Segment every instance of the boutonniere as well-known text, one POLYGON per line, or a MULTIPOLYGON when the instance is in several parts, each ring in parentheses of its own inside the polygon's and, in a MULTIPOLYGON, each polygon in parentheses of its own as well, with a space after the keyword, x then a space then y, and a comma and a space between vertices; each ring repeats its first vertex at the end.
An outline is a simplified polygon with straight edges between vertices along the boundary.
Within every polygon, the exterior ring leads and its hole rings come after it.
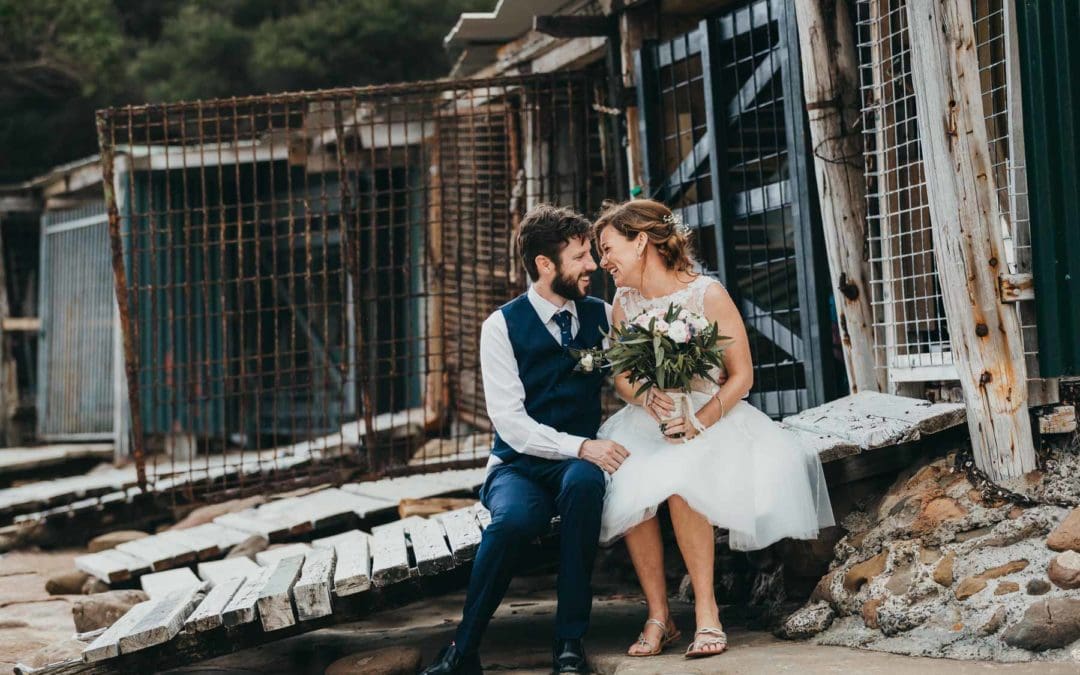
POLYGON ((608 366, 603 348, 596 347, 585 349, 568 348, 569 352, 576 362, 574 372, 592 373, 594 370, 598 370, 608 366))

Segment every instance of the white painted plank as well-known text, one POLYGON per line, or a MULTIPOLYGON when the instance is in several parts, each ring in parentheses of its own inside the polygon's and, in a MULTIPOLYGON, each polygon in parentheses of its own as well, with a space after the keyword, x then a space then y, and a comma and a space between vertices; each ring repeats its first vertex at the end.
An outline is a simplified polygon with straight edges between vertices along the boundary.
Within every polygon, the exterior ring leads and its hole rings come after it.
POLYGON ((280 522, 268 520, 260 517, 255 509, 247 509, 239 512, 224 514, 215 518, 213 522, 226 527, 252 534, 259 534, 271 541, 280 538, 289 533, 289 526, 280 522))
POLYGON ((302 557, 311 549, 310 545, 303 543, 294 543, 281 546, 277 548, 268 549, 257 553, 255 559, 258 564, 265 567, 272 567, 279 561, 286 558, 298 555, 302 557))
POLYGON ((159 571, 195 562, 196 554, 194 550, 176 540, 158 535, 152 535, 147 537, 119 544, 115 549, 131 554, 148 561, 153 571, 159 571))
POLYGON ((304 560, 304 555, 295 555, 278 560, 268 576, 263 588, 259 592, 257 606, 263 630, 268 632, 289 627, 297 623, 292 598, 292 589, 300 575, 304 560))
POLYGON ((823 463, 833 461, 861 453, 862 449, 850 441, 831 435, 808 431, 782 423, 779 425, 795 435, 799 443, 808 448, 812 448, 823 463))
POLYGON ((202 562, 198 564, 198 576, 204 580, 215 586, 227 580, 238 577, 242 578, 250 575, 262 568, 248 557, 239 556, 213 561, 202 562))
POLYGON ((226 554, 230 548, 242 542, 251 536, 251 533, 246 532, 227 527, 214 522, 198 525, 186 531, 197 533, 201 536, 216 543, 222 554, 226 554))
POLYGON ((371 543, 372 559, 372 582, 377 587, 386 586, 409 577, 410 573, 407 550, 407 545, 404 533, 399 527, 395 529, 383 529, 373 535, 371 543))
POLYGON ((189 569, 185 567, 144 575, 140 579, 142 589, 152 599, 163 597, 176 591, 186 589, 195 586, 201 586, 203 582, 189 569))
POLYGON ((473 507, 468 507, 434 515, 433 519, 440 524, 444 531, 454 558, 459 564, 474 558, 482 537, 482 533, 473 507))
POLYGON ((119 639, 142 621, 145 616, 151 611, 158 601, 148 600, 134 606, 82 651, 82 657, 85 662, 91 663, 118 656, 120 652, 119 645, 119 639))
POLYGON ((472 508, 475 510, 477 521, 480 526, 481 530, 485 530, 487 526, 491 523, 491 514, 482 504, 478 503, 472 508))
POLYGON ((141 558, 113 548, 94 553, 77 556, 74 560, 75 567, 80 570, 109 583, 114 583, 126 580, 133 576, 150 570, 150 564, 141 558))
POLYGON ((406 530, 413 552, 417 567, 421 575, 433 575, 453 568, 456 563, 445 538, 442 526, 437 521, 422 518, 410 523, 406 530))
MULTIPOLYGON (((226 579, 214 585, 200 604, 185 621, 185 630, 192 632, 200 632, 213 629, 223 625, 222 614, 225 608, 237 591, 244 583, 246 579, 241 576, 226 579)), ((262 570, 256 566, 256 570, 262 570)))
POLYGON ((304 621, 328 615, 333 611, 331 594, 336 555, 334 547, 314 548, 305 557, 300 577, 292 590, 298 619, 304 621))
POLYGON ((270 568, 261 568, 259 572, 253 574, 247 578, 227 604, 221 614, 223 625, 227 627, 249 623, 256 618, 256 604, 261 590, 271 570, 270 568))
POLYGON ((198 560, 204 560, 216 558, 224 553, 216 541, 206 536, 200 530, 193 529, 169 530, 156 535, 160 539, 169 539, 174 540, 194 551, 198 560))
POLYGON ((333 548, 336 553, 336 559, 334 575, 334 593, 339 596, 351 595, 368 590, 371 586, 370 536, 357 530, 354 530, 313 541, 312 545, 316 548, 333 548))
POLYGON ((119 638, 119 651, 126 654, 166 642, 179 633, 186 619, 203 598, 203 585, 199 585, 176 590, 158 600, 150 600, 155 605, 136 625, 119 638))

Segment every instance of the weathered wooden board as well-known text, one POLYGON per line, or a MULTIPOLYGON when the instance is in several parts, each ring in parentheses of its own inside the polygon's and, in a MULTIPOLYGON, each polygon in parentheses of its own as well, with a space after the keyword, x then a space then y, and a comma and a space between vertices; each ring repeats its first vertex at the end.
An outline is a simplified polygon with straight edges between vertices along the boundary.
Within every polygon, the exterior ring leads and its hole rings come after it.
POLYGON ((334 575, 334 593, 339 596, 351 595, 368 590, 371 586, 370 536, 360 531, 354 530, 329 537, 318 539, 312 542, 314 548, 333 548, 336 553, 336 559, 334 575))
POLYGON ((479 503, 473 507, 476 514, 477 521, 482 531, 485 530, 491 522, 491 516, 489 511, 482 505, 479 503))
POLYGON ((60 444, 35 447, 12 447, 0 449, 0 474, 20 471, 35 470, 75 460, 87 458, 98 458, 111 461, 114 448, 112 443, 78 443, 76 444, 60 444))
POLYGON ((789 426, 816 434, 836 436, 865 450, 916 440, 926 435, 963 423, 965 412, 963 404, 931 403, 921 400, 867 391, 844 397, 785 418, 783 422, 789 426))
POLYGON ((454 557, 446 541, 442 527, 437 521, 422 518, 408 524, 406 531, 408 541, 412 549, 418 570, 421 575, 430 575, 453 568, 456 564, 454 557))
POLYGON ((482 537, 482 532, 476 517, 476 513, 472 506, 468 508, 437 514, 432 517, 443 529, 450 547, 453 557, 459 564, 469 560, 473 559, 482 537))
MULTIPOLYGON (((237 591, 244 583, 246 578, 241 576, 229 578, 215 584, 206 595, 204 599, 193 611, 185 621, 185 630, 192 632, 199 632, 217 628, 223 625, 222 615, 226 607, 237 591)), ((257 570, 263 569, 255 566, 257 570)))
POLYGON ((196 561, 196 551, 176 540, 157 536, 152 536, 119 544, 116 549, 128 553, 149 562, 153 571, 159 571, 189 564, 196 561))
POLYGON ((129 653, 150 647, 171 640, 181 629, 186 619, 203 598, 203 584, 175 590, 158 600, 151 600, 154 604, 142 619, 119 638, 119 648, 121 653, 129 653))
POLYGON ((304 621, 332 614, 332 594, 336 553, 333 547, 313 548, 305 557, 301 574, 293 589, 293 597, 298 619, 304 621))
POLYGON ((216 541, 206 536, 200 531, 193 529, 171 530, 154 535, 159 540, 173 540, 193 550, 198 560, 206 560, 218 557, 224 553, 216 541))
POLYGON ((311 549, 310 545, 303 543, 293 543, 284 545, 277 548, 268 549, 257 553, 255 559, 258 564, 265 567, 271 567, 282 559, 298 555, 302 557, 311 549))
POLYGON ((262 568, 248 557, 239 556, 220 560, 203 562, 199 563, 197 568, 199 577, 215 586, 229 579, 249 576, 262 568))
POLYGON ((243 511, 225 514, 214 519, 214 522, 220 525, 252 534, 258 534, 272 541, 279 539, 289 534, 290 524, 260 517, 256 509, 248 509, 243 511))
POLYGON ((243 584, 239 587, 222 612, 222 623, 226 626, 234 626, 248 623, 254 620, 256 616, 256 602, 268 576, 272 568, 261 568, 259 572, 253 574, 246 578, 243 584))
POLYGON ((142 589, 152 599, 163 597, 178 590, 183 590, 195 586, 202 586, 203 582, 189 569, 185 567, 144 575, 140 579, 142 589))
POLYGON ((78 556, 73 560, 76 568, 109 583, 121 582, 150 570, 150 563, 139 557, 117 549, 110 549, 99 552, 78 556))
POLYGON ((411 516, 382 524, 371 528, 371 534, 376 535, 383 532, 395 531, 405 533, 407 533, 410 526, 415 524, 424 522, 426 520, 419 516, 411 516))
POLYGON ((468 469, 442 472, 438 474, 424 474, 386 479, 375 481, 342 485, 341 490, 364 496, 383 499, 395 502, 404 498, 415 499, 442 495, 453 492, 474 490, 482 484, 485 474, 483 469, 468 469))
POLYGON ((263 630, 267 632, 289 627, 296 623, 296 615, 293 607, 292 589, 300 575, 305 555, 295 555, 278 560, 270 572, 263 587, 259 592, 257 606, 263 630))
POLYGON ((808 431, 782 423, 780 425, 796 436, 799 443, 813 450, 819 457, 822 462, 826 463, 861 453, 863 449, 847 440, 831 435, 808 431))
POLYGON ((371 543, 372 559, 372 571, 371 575, 373 584, 379 587, 386 586, 409 577, 410 569, 407 547, 404 531, 400 528, 387 528, 373 534, 371 543))
POLYGON ((85 662, 91 663, 118 656, 120 652, 119 643, 120 637, 126 634, 141 622, 146 615, 157 605, 159 601, 149 600, 134 606, 114 623, 109 628, 82 651, 82 657, 85 662))
MULTIPOLYGON (((221 554, 227 553, 230 548, 242 542, 251 536, 250 533, 220 525, 219 523, 210 522, 187 529, 186 531, 199 534, 199 535, 216 543, 221 554)), ((181 531, 179 530, 169 530, 172 531, 181 531)))

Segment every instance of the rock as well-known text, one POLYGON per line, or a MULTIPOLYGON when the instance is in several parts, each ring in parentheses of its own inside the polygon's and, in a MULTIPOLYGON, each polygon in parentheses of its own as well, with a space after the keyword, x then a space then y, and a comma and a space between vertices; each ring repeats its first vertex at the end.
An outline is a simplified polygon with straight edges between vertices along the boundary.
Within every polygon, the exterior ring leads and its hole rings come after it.
POLYGON ((924 547, 919 550, 918 556, 919 562, 929 565, 939 561, 943 557, 940 549, 924 547))
POLYGON ((835 576, 835 570, 824 575, 817 584, 811 594, 810 598, 810 602, 825 601, 831 605, 835 605, 835 601, 832 590, 832 583, 835 576))
POLYGON ((856 592, 866 583, 878 575, 884 570, 886 563, 888 554, 884 551, 869 559, 854 565, 850 568, 844 578, 843 585, 845 589, 850 592, 856 592))
POLYGON ((1041 651, 1064 647, 1080 638, 1080 598, 1069 598, 1059 597, 1037 601, 1029 606, 1021 621, 1007 629, 1002 636, 1007 645, 1032 651, 1041 651))
POLYGON ((227 558, 240 557, 246 557, 254 559, 255 554, 267 549, 269 545, 269 541, 264 537, 260 535, 252 535, 243 541, 237 544, 230 549, 225 557, 227 558))
POLYGON ((1048 576, 1051 582, 1063 589, 1073 589, 1080 588, 1080 553, 1070 550, 1053 557, 1048 568, 1048 576))
POLYGON ((111 590, 111 587, 105 582, 91 575, 84 583, 80 590, 83 595, 90 595, 107 592, 111 590))
POLYGON ((137 590, 115 590, 84 597, 76 600, 72 608, 72 613, 77 633, 83 633, 109 626, 135 605, 149 598, 144 592, 137 590))
POLYGON ((86 644, 73 638, 52 643, 40 648, 28 656, 22 663, 32 668, 41 668, 55 663, 79 659, 86 644))
POLYGON ((895 595, 902 595, 907 592, 912 582, 914 575, 914 567, 911 565, 906 565, 899 569, 893 570, 892 574, 886 583, 886 589, 891 593, 895 595))
POLYGON ((1063 522, 1054 529, 1047 538, 1046 544, 1052 551, 1080 551, 1080 507, 1072 510, 1066 517, 1063 522))
POLYGON ((953 583, 954 579, 953 566, 955 559, 955 554, 950 552, 937 565, 933 574, 934 581, 940 585, 946 587, 950 587, 953 583))
POLYGON ((829 604, 823 601, 805 606, 792 614, 785 620, 779 634, 788 639, 806 639, 823 631, 831 625, 835 617, 835 613, 829 604))
POLYGON ((1030 562, 1026 560, 1015 560, 1000 566, 995 567, 984 571, 976 576, 982 579, 995 579, 1025 569, 1030 562))
POLYGON ((1046 593, 1051 590, 1051 586, 1049 582, 1043 579, 1031 579, 1026 586, 1026 593, 1030 595, 1038 596, 1046 593))
POLYGON ((210 522, 222 515, 240 511, 264 504, 267 499, 261 495, 255 495, 247 498, 233 500, 216 504, 212 504, 195 509, 169 529, 186 529, 210 522))
POLYGON ((130 541, 137 540, 149 536, 146 532, 134 530, 120 530, 118 531, 110 532, 91 539, 87 545, 88 552, 93 553, 114 548, 120 544, 130 541))
POLYGON ((412 675, 419 670, 421 662, 421 654, 418 649, 410 647, 390 647, 376 650, 351 654, 335 661, 326 668, 324 675, 412 675))
POLYGON ((52 575, 46 582, 45 589, 50 595, 68 595, 81 594, 83 585, 91 576, 87 573, 77 570, 52 575))
POLYGON ((984 579, 977 577, 967 577, 959 583, 955 591, 955 597, 959 600, 963 601, 981 591, 986 587, 988 582, 984 579))
POLYGON ((879 620, 878 611, 881 605, 886 599, 882 597, 878 597, 866 601, 863 605, 860 612, 864 622, 868 628, 875 629, 879 629, 879 620))
POLYGON ((928 532, 947 520, 951 520, 963 517, 968 512, 956 500, 949 497, 938 497, 930 501, 923 508, 912 527, 913 531, 920 532, 928 532))
POLYGON ((978 634, 982 636, 989 636, 999 631, 1003 625, 1007 615, 1005 607, 999 605, 991 617, 977 630, 978 634))
POLYGON ((995 590, 994 595, 1004 595, 1013 593, 1019 591, 1020 587, 1018 583, 1013 581, 1000 581, 995 590))

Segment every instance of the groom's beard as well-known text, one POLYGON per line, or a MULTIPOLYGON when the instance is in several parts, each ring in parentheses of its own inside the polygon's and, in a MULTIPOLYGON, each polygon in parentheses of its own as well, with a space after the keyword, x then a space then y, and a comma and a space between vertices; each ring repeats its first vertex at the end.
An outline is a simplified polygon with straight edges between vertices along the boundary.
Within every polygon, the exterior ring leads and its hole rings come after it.
POLYGON ((552 291, 558 295, 569 300, 582 300, 587 294, 581 291, 579 285, 580 277, 568 277, 563 274, 561 268, 556 268, 556 276, 551 285, 552 291))

